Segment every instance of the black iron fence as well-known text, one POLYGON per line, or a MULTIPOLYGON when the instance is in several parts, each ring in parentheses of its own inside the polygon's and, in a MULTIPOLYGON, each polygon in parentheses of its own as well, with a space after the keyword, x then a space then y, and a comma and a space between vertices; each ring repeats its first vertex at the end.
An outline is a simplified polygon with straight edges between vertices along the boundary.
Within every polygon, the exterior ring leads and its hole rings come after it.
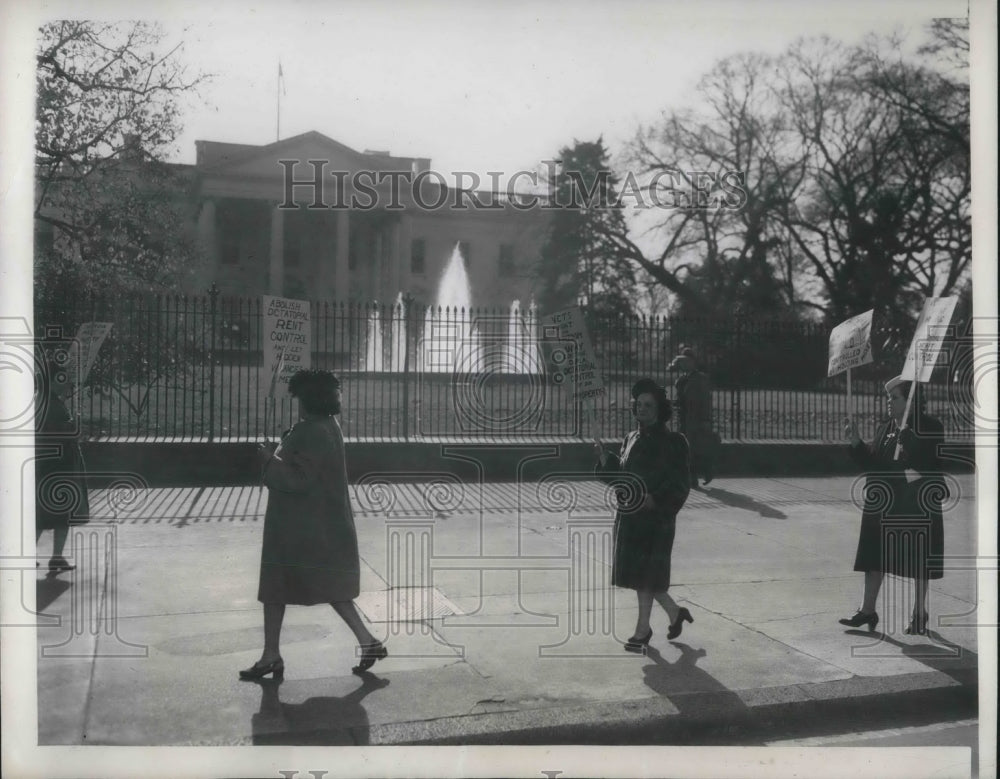
MULTIPOLYGON (((826 378, 828 329, 817 324, 734 319, 713 321, 655 317, 605 318, 587 315, 589 330, 607 391, 592 409, 575 402, 570 384, 559 381, 550 358, 559 345, 545 342, 541 313, 529 309, 479 310, 438 309, 407 300, 394 305, 311 303, 311 365, 336 371, 343 381, 344 410, 340 419, 347 437, 407 440, 432 437, 475 437, 502 439, 590 436, 594 419, 605 437, 616 438, 632 426, 628 392, 634 380, 647 375, 672 388, 669 363, 683 345, 694 348, 713 384, 714 426, 724 440, 784 440, 839 441, 848 406, 845 375, 826 378)), ((278 435, 297 418, 293 402, 269 399, 270 376, 264 368, 264 318, 261 299, 223 297, 214 292, 203 296, 141 296, 111 299, 84 299, 36 311, 36 332, 59 330, 70 338, 84 322, 111 322, 112 328, 89 375, 72 399, 83 433, 89 439, 255 440, 278 435)), ((881 383, 901 367, 908 334, 879 334, 877 363, 854 371, 853 410, 868 426, 886 413, 881 383)), ((950 438, 971 436, 971 392, 947 370, 927 390, 929 410, 943 420, 950 438)))

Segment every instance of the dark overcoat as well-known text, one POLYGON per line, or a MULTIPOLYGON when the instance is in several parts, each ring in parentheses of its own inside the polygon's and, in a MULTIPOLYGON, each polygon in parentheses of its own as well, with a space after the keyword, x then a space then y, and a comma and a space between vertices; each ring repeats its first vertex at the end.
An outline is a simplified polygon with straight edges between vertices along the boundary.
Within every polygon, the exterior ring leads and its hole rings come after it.
POLYGON ((659 424, 645 429, 634 430, 627 435, 617 456, 609 454, 604 466, 598 463, 596 473, 606 483, 620 482, 614 532, 613 585, 638 590, 658 592, 669 589, 671 577, 671 557, 675 534, 677 513, 686 501, 690 488, 689 444, 683 435, 667 430, 665 425, 659 424), (652 496, 653 508, 642 509, 644 495, 652 496))
POLYGON ((947 486, 941 470, 939 448, 943 442, 943 424, 934 417, 921 415, 901 435, 894 420, 887 420, 879 425, 872 443, 860 442, 849 447, 851 457, 866 475, 863 510, 854 570, 859 571, 876 570, 905 577, 938 579, 943 576, 942 564, 944 544, 942 500, 946 495, 947 486), (902 445, 899 460, 895 459, 896 444, 901 437, 902 445))
POLYGON ((708 376, 699 370, 695 370, 679 377, 675 383, 677 423, 679 431, 684 434, 688 441, 692 463, 696 474, 705 475, 712 470, 717 440, 712 428, 712 397, 708 376))
POLYGON ((336 418, 302 420, 290 430, 264 471, 264 482, 269 491, 264 527, 258 596, 260 602, 307 605, 352 600, 359 594, 360 570, 357 536, 349 495, 342 431, 336 418))
POLYGON ((35 466, 36 488, 36 531, 49 530, 68 526, 71 521, 75 524, 88 522, 90 509, 85 463, 79 443, 77 426, 69 409, 62 399, 54 393, 49 393, 43 405, 39 405, 36 416, 36 455, 35 466))

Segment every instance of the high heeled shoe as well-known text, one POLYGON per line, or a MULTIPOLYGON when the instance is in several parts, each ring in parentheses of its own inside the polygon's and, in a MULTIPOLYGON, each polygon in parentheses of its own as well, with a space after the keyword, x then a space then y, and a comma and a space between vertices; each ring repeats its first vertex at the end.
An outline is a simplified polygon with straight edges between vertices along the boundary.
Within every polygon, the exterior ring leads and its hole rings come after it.
POLYGON ((672 640, 680 636, 682 632, 684 622, 693 623, 693 618, 688 609, 681 607, 678 612, 677 618, 669 627, 667 635, 668 640, 672 640))
POLYGON ((279 680, 283 679, 284 665, 282 658, 266 663, 256 662, 252 667, 238 671, 241 680, 251 680, 260 679, 270 674, 273 675, 272 679, 279 680))
POLYGON ((387 650, 381 642, 376 641, 370 644, 362 645, 362 652, 361 659, 358 665, 352 668, 352 672, 357 673, 366 671, 372 667, 376 661, 386 658, 388 654, 387 650))
POLYGON ((921 616, 913 615, 908 626, 904 631, 905 634, 910 635, 925 635, 927 631, 928 614, 925 611, 921 616))
POLYGON ((653 633, 652 629, 650 628, 648 633, 645 637, 639 638, 633 636, 626 641, 624 645, 625 651, 636 653, 644 653, 645 649, 652 637, 653 633))
POLYGON ((879 621, 879 617, 877 612, 865 613, 859 610, 853 617, 847 618, 841 618, 839 621, 840 624, 851 627, 859 627, 867 624, 869 632, 874 632, 879 621))
POLYGON ((48 569, 50 573, 57 573, 75 570, 76 566, 68 562, 66 558, 62 556, 53 556, 48 563, 48 569))

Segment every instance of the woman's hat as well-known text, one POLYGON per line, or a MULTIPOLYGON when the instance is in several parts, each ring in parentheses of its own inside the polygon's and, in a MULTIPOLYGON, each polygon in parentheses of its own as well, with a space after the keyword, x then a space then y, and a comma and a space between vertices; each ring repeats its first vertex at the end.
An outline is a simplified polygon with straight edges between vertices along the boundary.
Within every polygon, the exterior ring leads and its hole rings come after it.
POLYGON ((901 376, 897 376, 887 381, 884 386, 886 393, 890 393, 897 387, 907 382, 901 376))

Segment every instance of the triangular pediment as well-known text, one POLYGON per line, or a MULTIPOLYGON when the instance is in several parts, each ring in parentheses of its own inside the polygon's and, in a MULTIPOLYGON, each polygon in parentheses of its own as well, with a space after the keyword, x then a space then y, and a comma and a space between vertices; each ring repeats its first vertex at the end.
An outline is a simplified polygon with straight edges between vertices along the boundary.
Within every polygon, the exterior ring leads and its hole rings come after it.
POLYGON ((204 171, 212 176, 262 178, 282 176, 283 169, 278 160, 296 160, 300 163, 295 170, 296 178, 306 178, 312 173, 308 160, 322 160, 326 162, 325 173, 335 170, 354 171, 371 166, 368 156, 352 149, 320 133, 313 131, 259 147, 245 147, 237 149, 231 154, 223 156, 204 171))

